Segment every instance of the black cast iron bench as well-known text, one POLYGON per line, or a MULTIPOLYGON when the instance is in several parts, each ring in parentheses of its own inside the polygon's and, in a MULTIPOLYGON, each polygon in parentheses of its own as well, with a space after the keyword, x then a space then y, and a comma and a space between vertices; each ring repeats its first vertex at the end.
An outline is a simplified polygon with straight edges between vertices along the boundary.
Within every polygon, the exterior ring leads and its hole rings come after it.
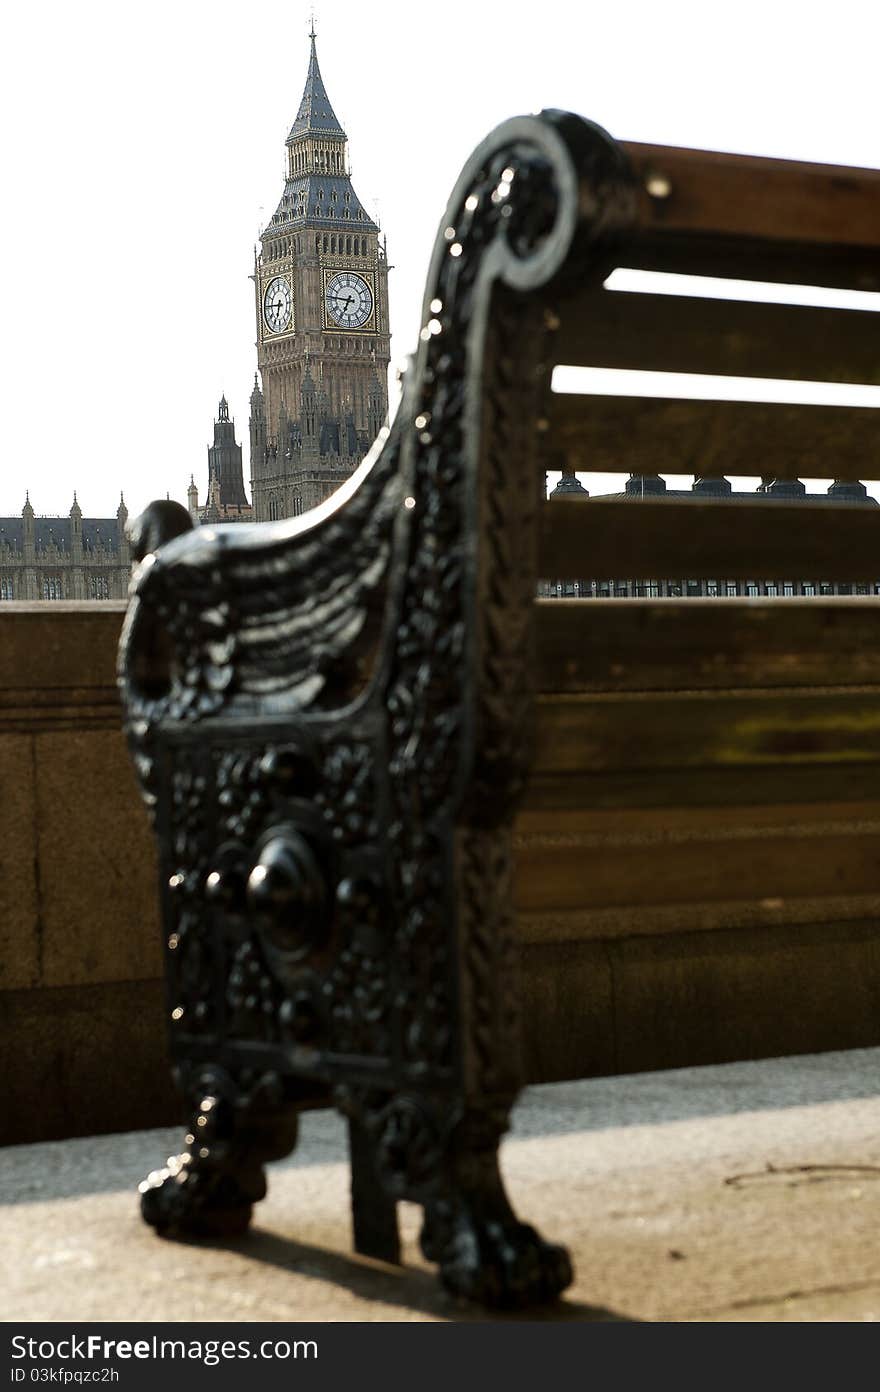
MULTIPOLYGON (((504 123, 474 152, 455 188, 431 258, 419 345, 396 416, 354 478, 312 514, 272 524, 195 529, 176 505, 152 504, 133 529, 140 562, 122 640, 120 674, 130 746, 159 839, 171 1041, 177 1080, 193 1111, 183 1155, 142 1185, 144 1217, 165 1234, 241 1230, 265 1190, 263 1164, 293 1148, 299 1110, 334 1104, 349 1117, 355 1247, 397 1260, 396 1200, 424 1205, 423 1250, 452 1292, 499 1307, 553 1298, 572 1279, 568 1256, 513 1215, 498 1171, 498 1146, 523 1079, 619 1070, 639 1052, 596 1043, 611 945, 745 932, 755 954, 777 934, 847 932, 873 954, 880 905, 877 599, 536 600, 545 577, 823 575, 854 582, 877 579, 878 515, 869 505, 797 507, 785 528, 767 500, 726 507, 708 499, 543 501, 546 470, 621 470, 651 480, 661 471, 859 480, 880 463, 875 411, 861 407, 560 395, 549 388, 555 363, 878 384, 877 317, 867 312, 611 291, 604 284, 615 267, 880 291, 880 174, 619 143, 574 115, 554 112, 504 123), (523 1010, 532 1042, 525 1072, 520 1047, 523 1010)), ((631 990, 632 1033, 655 1028, 676 977, 655 953, 631 990)), ((724 983, 710 973, 702 1007, 725 1050, 724 983)), ((697 1060, 672 1029, 672 1061, 697 1060)), ((623 976, 607 1020, 626 1010, 623 976)))

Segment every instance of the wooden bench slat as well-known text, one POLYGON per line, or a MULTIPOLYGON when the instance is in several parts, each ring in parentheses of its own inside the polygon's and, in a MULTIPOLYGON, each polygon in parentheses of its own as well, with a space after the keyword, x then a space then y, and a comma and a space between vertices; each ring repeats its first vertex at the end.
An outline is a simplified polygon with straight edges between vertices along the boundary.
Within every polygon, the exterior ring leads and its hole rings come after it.
POLYGON ((545 948, 552 945, 576 952, 577 945, 593 942, 604 945, 625 939, 655 937, 667 940, 690 934, 717 935, 732 930, 756 930, 766 935, 767 942, 777 942, 780 930, 787 925, 817 925, 824 929, 833 924, 869 924, 874 937, 880 932, 880 894, 875 890, 851 895, 820 894, 809 897, 793 894, 782 899, 766 897, 668 902, 568 909, 549 904, 517 911, 517 935, 521 943, 545 948))
POLYGON ((789 241, 811 246, 877 247, 880 220, 880 171, 856 167, 827 165, 628 142, 622 142, 641 186, 639 218, 643 226, 671 231, 701 232, 771 241, 789 241), (666 197, 651 196, 650 187, 658 188, 658 180, 667 180, 669 187, 666 197))
POLYGON ((667 498, 608 497, 574 498, 548 500, 541 511, 540 572, 547 579, 678 579, 711 577, 719 580, 804 580, 872 583, 880 579, 880 506, 819 501, 799 505, 789 500, 705 500, 699 497, 667 498))
MULTIPOLYGON (((682 769, 664 769, 661 777, 656 769, 628 771, 577 771, 551 770, 533 771, 528 781, 522 806, 526 812, 543 815, 577 811, 587 807, 598 813, 637 809, 647 811, 663 810, 664 820, 670 809, 685 808, 711 809, 743 804, 754 810, 777 805, 781 794, 779 768, 770 765, 757 767, 711 766, 682 769)), ((824 800, 863 802, 877 795, 878 773, 875 763, 789 766, 785 772, 784 796, 789 805, 810 805, 824 800)))
MULTIPOLYGON (((561 457, 577 471, 641 473, 692 473, 707 476, 751 474, 775 478, 817 478, 868 479, 880 477, 880 412, 872 408, 775 403, 550 393, 547 408, 547 438, 554 460, 561 457)), ((543 467, 555 467, 545 459, 543 467)))
POLYGON ((553 344, 554 360, 565 364, 615 368, 880 385, 880 315, 865 311, 616 291, 600 291, 584 288, 566 303, 553 344))
MULTIPOLYGON (((733 893, 743 901, 813 899, 850 894, 875 896, 871 909, 880 918, 880 857, 876 854, 880 827, 877 823, 860 834, 849 827, 826 828, 808 836, 785 828, 760 834, 687 840, 671 838, 646 842, 618 841, 611 837, 584 843, 573 837, 555 844, 520 845, 515 858, 515 902, 520 911, 605 909, 668 904, 689 905, 730 900, 733 893)), ((771 902, 764 911, 778 914, 784 903, 771 902)))
POLYGON ((708 768, 721 769, 773 768, 788 775, 790 769, 836 765, 880 764, 880 688, 812 688, 770 691, 761 690, 539 695, 537 701, 536 774, 620 773, 708 768))
POLYGON ((880 255, 875 247, 809 246, 795 242, 772 242, 698 233, 666 232, 656 229, 627 240, 619 246, 616 261, 618 266, 641 270, 867 291, 874 293, 880 292, 880 255))
POLYGON ((880 598, 801 598, 620 600, 537 600, 537 687, 541 692, 640 691, 784 686, 880 685, 880 598))

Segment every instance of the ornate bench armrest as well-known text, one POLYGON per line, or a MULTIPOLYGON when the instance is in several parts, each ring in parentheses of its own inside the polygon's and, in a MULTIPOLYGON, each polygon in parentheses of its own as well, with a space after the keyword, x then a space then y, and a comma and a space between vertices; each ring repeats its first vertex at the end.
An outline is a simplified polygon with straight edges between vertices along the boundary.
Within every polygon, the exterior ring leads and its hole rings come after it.
MULTIPOLYGON (((360 1158, 358 1192, 416 1199, 427 1209, 423 1245, 453 1289, 500 1305, 554 1295, 571 1277, 566 1257, 514 1219, 497 1173, 496 1148, 520 1080, 511 889, 511 822, 529 758, 533 605, 537 564, 539 406, 550 373, 543 340, 552 327, 543 290, 564 275, 602 274, 610 236, 632 209, 627 161, 604 133, 571 116, 551 113, 502 125, 473 155, 454 190, 431 260, 418 350, 396 418, 351 481, 318 510, 288 522, 190 531, 149 550, 160 516, 142 522, 144 550, 121 645, 120 673, 129 738, 159 837, 173 1052, 184 1089, 217 1121, 228 1154, 270 1154, 269 1097, 277 1112, 322 1093, 348 1112, 360 1158), (230 1129, 245 1140, 228 1149, 230 1129)), ((243 1211, 260 1186, 232 1180, 232 1164, 209 1146, 148 1186, 147 1213, 159 1227, 197 1227, 209 1212, 243 1211)), ((377 1228, 356 1215, 359 1245, 388 1254, 389 1224, 377 1228)))

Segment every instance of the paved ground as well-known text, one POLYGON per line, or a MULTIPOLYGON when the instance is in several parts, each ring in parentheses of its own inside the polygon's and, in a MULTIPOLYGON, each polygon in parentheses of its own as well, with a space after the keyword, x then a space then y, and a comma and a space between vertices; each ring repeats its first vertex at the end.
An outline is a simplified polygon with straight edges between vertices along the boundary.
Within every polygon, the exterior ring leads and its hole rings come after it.
MULTIPOLYGON (((576 1284, 547 1318, 575 1320, 766 1321, 880 1321, 880 1099, 880 1049, 544 1086, 527 1090, 501 1157, 515 1207, 550 1236, 569 1242, 576 1264, 576 1284)), ((247 1238, 225 1247, 160 1241, 139 1222, 135 1190, 138 1179, 181 1146, 178 1132, 155 1131, 0 1149, 0 1308, 3 1320, 460 1320, 473 1316, 444 1297, 417 1249, 419 1210, 401 1204, 406 1263, 401 1270, 354 1257, 350 1251, 344 1133, 337 1117, 322 1113, 304 1118, 302 1141, 293 1159, 270 1169, 270 1191, 247 1238)))

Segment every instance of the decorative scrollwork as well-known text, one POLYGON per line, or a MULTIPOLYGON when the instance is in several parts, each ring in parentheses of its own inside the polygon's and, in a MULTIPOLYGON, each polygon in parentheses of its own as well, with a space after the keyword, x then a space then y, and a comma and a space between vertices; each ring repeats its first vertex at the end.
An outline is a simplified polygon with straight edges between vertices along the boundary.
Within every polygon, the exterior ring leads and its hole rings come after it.
POLYGON ((171 848, 175 869, 169 880, 168 889, 170 908, 167 924, 166 957, 170 996, 172 1000, 171 1024, 175 1034, 198 1034, 212 1031, 216 1027, 214 947, 205 929, 202 890, 208 866, 211 846, 205 812, 207 782, 197 763, 181 753, 175 761, 169 780, 168 799, 170 804, 171 848))
MULTIPOLYGON (((493 150, 451 209, 426 299, 426 317, 416 371, 418 394, 406 404, 412 413, 409 488, 413 502, 393 666, 388 686, 390 838, 399 919, 398 953, 403 1005, 402 1049, 407 1062, 445 1071, 452 1067, 453 924, 456 916, 451 829, 475 732, 474 693, 482 691, 481 673, 473 670, 474 639, 473 590, 478 583, 471 544, 479 492, 480 442, 464 433, 465 406, 479 389, 469 355, 478 295, 487 296, 494 247, 505 246, 520 260, 533 254, 554 227, 558 200, 553 168, 544 154, 525 141, 493 150)), ((491 765, 495 776, 488 816, 503 815, 509 805, 511 769, 522 769, 522 726, 506 717, 482 722, 480 763, 491 765)), ((490 644, 515 614, 521 639, 527 609, 520 584, 506 595, 503 583, 491 583, 492 612, 482 622, 490 644)), ((499 447, 492 479, 504 498, 521 490, 523 480, 498 477, 499 447)), ((512 394, 500 390, 492 420, 516 409, 512 394)), ((500 651, 482 667, 498 672, 505 665, 500 651)), ((519 531, 504 538, 518 560, 519 531)), ((490 709, 494 693, 483 698, 483 716, 490 709)), ((515 335, 503 351, 514 351, 515 335)), ((516 522, 525 523, 520 506, 516 522)))
POLYGON ((253 937, 249 937, 234 951, 226 979, 227 1035, 234 1038, 274 1041, 280 1038, 280 1013, 283 997, 279 984, 273 977, 267 966, 258 943, 253 937))

